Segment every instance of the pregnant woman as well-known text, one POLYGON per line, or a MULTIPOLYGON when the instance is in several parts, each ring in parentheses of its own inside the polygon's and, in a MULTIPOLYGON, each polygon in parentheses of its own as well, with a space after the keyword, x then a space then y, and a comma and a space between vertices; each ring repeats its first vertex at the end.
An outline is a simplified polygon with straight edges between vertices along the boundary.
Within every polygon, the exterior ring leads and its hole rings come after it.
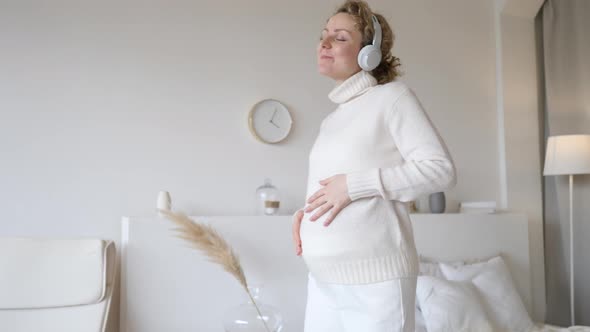
POLYGON ((297 255, 302 255, 309 271, 305 332, 371 332, 414 331, 415 290, 419 265, 407 204, 420 196, 449 189, 456 183, 455 167, 444 143, 412 90, 398 79, 399 59, 391 54, 394 38, 391 28, 382 15, 372 12, 365 1, 346 1, 327 22, 317 48, 318 72, 333 79, 337 86, 327 95, 338 107, 321 122, 320 131, 309 155, 309 168, 306 206, 294 215, 293 232, 297 255))

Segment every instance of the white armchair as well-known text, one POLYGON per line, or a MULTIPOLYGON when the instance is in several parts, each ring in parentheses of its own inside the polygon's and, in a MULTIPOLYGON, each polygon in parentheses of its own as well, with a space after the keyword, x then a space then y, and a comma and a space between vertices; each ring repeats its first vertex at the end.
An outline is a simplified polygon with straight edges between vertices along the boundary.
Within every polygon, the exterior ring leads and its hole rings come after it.
POLYGON ((114 284, 116 252, 113 242, 96 239, 44 239, 22 238, 0 238, 0 331, 21 332, 105 332, 114 284))

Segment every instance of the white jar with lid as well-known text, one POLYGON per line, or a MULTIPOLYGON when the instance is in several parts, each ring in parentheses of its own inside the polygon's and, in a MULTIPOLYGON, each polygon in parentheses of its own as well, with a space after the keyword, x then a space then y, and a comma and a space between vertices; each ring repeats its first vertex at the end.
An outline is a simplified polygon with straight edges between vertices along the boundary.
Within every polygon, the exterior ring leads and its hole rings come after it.
MULTIPOLYGON (((170 211, 171 209, 171 198, 169 192, 165 191, 161 191, 158 193, 157 202, 157 209, 160 210, 165 210, 170 211)), ((162 213, 158 211, 158 215, 162 217, 162 213)))

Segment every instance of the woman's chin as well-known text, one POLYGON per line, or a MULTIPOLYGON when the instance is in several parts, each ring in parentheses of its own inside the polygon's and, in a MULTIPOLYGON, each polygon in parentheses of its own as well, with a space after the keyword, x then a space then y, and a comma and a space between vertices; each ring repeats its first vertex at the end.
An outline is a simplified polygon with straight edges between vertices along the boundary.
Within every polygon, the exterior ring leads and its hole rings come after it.
POLYGON ((318 65, 318 73, 324 76, 334 79, 335 75, 335 73, 331 70, 320 65, 319 67, 318 65))

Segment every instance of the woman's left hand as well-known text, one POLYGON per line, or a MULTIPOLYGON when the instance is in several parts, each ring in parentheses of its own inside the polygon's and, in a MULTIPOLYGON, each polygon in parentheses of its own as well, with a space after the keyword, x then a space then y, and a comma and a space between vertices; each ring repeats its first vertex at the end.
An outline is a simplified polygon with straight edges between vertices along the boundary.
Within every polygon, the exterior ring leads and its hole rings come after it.
POLYGON ((319 209, 310 219, 310 221, 315 221, 330 210, 330 215, 326 219, 323 226, 328 226, 342 209, 352 202, 348 193, 347 178, 345 174, 339 174, 323 180, 319 182, 324 187, 313 194, 308 200, 309 205, 304 209, 305 213, 309 213, 319 208, 319 209))

